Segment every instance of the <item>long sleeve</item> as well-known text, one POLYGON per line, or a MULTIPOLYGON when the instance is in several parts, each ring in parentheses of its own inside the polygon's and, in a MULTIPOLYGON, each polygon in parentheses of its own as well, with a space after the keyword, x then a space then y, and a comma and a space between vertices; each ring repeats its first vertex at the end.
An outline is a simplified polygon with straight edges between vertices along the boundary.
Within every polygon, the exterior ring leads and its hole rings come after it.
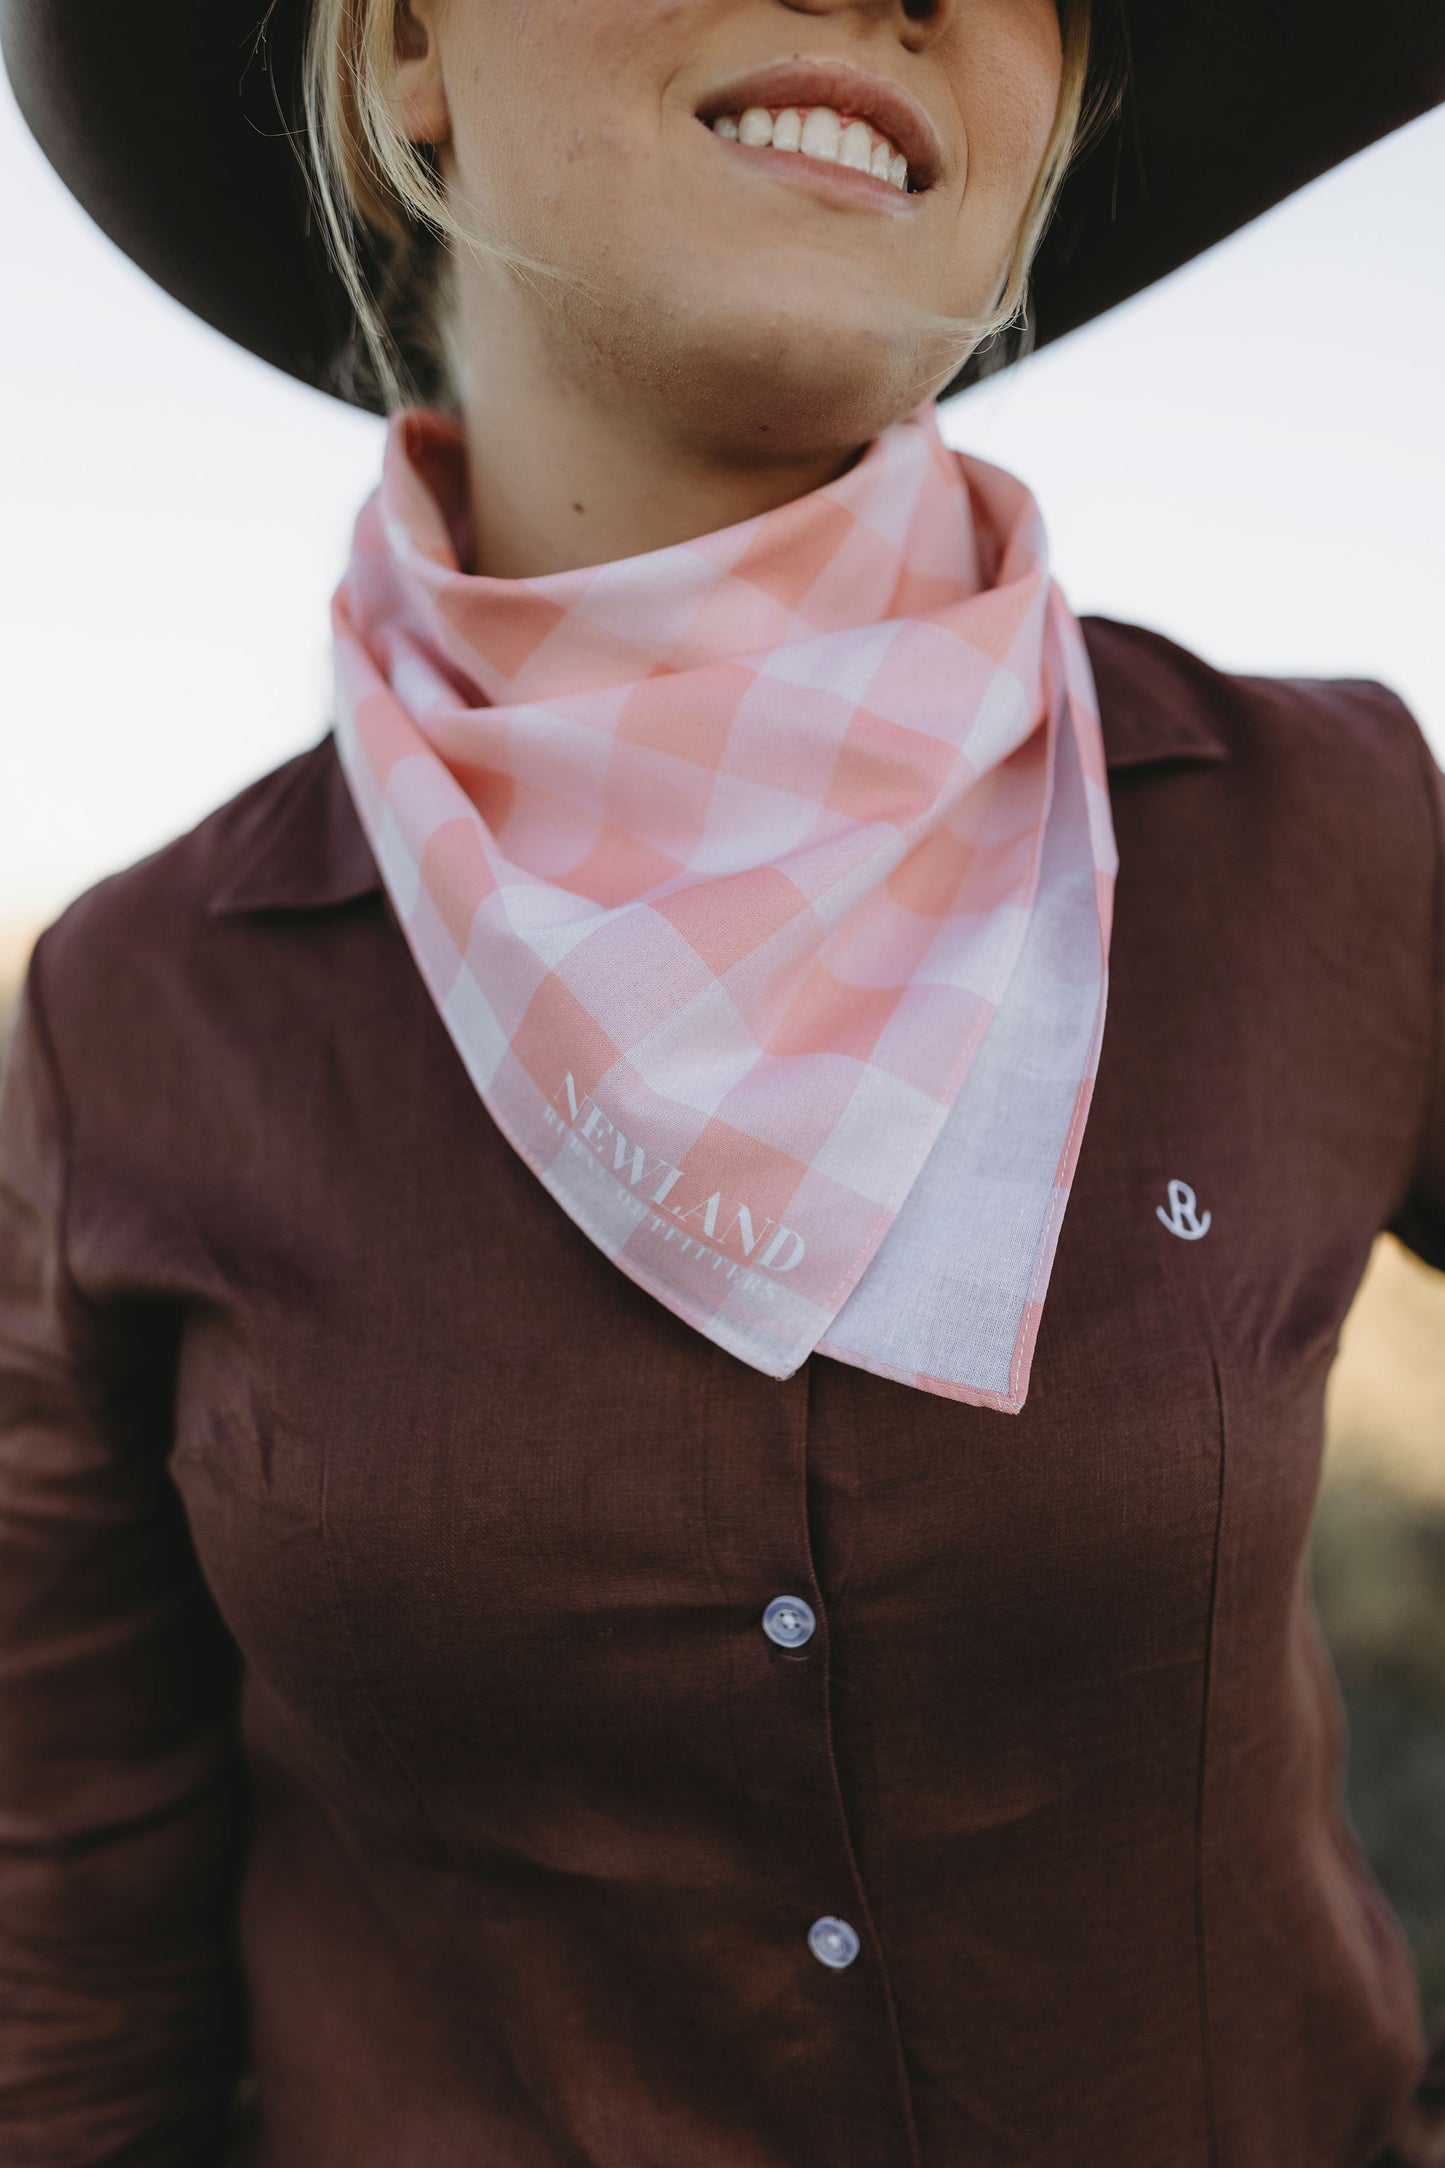
POLYGON ((223 2157, 246 2043, 233 1917, 249 1804, 235 1724, 236 1657, 201 1577, 166 1461, 177 1339, 176 1317, 152 1302, 96 1306, 76 1288, 66 1265, 67 1099, 49 1042, 40 993, 43 935, 23 987, 0 1074, 0 2163, 20 2168, 215 2168, 223 2157))
MULTIPOLYGON (((1433 941, 1426 994, 1433 1054, 1424 1108, 1419 1148, 1408 1193, 1388 1229, 1431 1266, 1445 1270, 1445 775, 1421 740, 1436 845, 1433 884, 1433 941)), ((1445 2162, 1445 2022, 1441 2020, 1431 2034, 1416 2097, 1408 2158, 1423 2163, 1445 2162)))

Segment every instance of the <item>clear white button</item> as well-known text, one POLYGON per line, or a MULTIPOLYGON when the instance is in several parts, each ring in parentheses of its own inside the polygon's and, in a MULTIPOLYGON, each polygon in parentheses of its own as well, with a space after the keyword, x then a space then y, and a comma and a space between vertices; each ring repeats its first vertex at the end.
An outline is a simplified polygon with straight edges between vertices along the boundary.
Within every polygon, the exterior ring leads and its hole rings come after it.
POLYGON ((807 1642, 813 1635, 816 1625, 815 1614, 806 1601, 794 1596, 781 1596, 772 1600, 764 1611, 762 1621, 764 1631, 775 1644, 785 1648, 795 1648, 807 1642))
POLYGON ((814 1922, 808 1933, 809 1946, 817 1959, 829 1968, 840 1969, 852 1963, 860 1952, 860 1942, 857 1933, 845 1920, 832 1916, 823 1916, 814 1922))

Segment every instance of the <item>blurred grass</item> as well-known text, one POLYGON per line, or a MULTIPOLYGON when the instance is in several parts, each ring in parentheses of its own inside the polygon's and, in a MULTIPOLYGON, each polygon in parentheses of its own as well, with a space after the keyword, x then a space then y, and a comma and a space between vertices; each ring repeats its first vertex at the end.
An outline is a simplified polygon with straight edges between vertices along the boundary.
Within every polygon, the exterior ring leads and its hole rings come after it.
POLYGON ((1314 1595, 1340 1682, 1349 1724, 1346 1795, 1350 1818, 1412 1947, 1427 2030, 1445 2022, 1445 1275, 1423 1265, 1391 1237, 1381 1236, 1348 1319, 1330 1384, 1324 1480, 1310 1544, 1314 1595))
MULTIPOLYGON (((1349 1725, 1345 1799, 1350 1819, 1407 1936, 1418 1970, 1423 2020, 1428 2031, 1445 2022, 1445 1276, 1422 1265, 1389 1236, 1381 1236, 1345 1327, 1328 1394, 1324 1477, 1311 1539, 1310 1568, 1315 1598, 1338 1676, 1349 1725)), ((28 930, 0 928, 0 1038, 30 943, 28 930)))

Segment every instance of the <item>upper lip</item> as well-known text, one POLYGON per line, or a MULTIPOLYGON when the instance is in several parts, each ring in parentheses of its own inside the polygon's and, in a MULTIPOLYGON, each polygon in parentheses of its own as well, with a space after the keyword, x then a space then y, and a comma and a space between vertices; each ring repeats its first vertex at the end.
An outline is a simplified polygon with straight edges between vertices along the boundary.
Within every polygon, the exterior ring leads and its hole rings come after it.
POLYGON ((710 121, 723 114, 737 114, 752 105, 773 107, 822 105, 867 120, 891 140, 907 160, 910 178, 916 190, 932 186, 943 167, 943 147, 934 121, 919 102, 897 82, 840 60, 807 60, 800 57, 772 62, 735 78, 707 95, 697 109, 698 117, 710 121))

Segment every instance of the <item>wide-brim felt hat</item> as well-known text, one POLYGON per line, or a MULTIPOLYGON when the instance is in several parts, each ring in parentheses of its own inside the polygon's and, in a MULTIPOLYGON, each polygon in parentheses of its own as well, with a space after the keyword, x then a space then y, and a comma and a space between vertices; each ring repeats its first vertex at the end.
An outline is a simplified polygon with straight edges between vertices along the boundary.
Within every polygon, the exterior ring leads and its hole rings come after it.
MULTIPOLYGON (((50 0, 0 0, 0 47, 20 110, 50 164, 104 233, 169 293, 214 328, 297 379, 369 408, 381 405, 340 363, 356 349, 355 314, 326 250, 299 156, 301 54, 309 0, 50 0)), ((1122 101, 1068 177, 1034 267, 1028 342, 1036 348, 1088 322, 1190 260, 1344 159, 1445 100, 1445 5, 1433 0, 1173 0, 1095 0, 1096 49, 1101 67, 1123 75, 1122 101)), ((979 372, 977 356, 941 395, 961 389, 979 372)))

